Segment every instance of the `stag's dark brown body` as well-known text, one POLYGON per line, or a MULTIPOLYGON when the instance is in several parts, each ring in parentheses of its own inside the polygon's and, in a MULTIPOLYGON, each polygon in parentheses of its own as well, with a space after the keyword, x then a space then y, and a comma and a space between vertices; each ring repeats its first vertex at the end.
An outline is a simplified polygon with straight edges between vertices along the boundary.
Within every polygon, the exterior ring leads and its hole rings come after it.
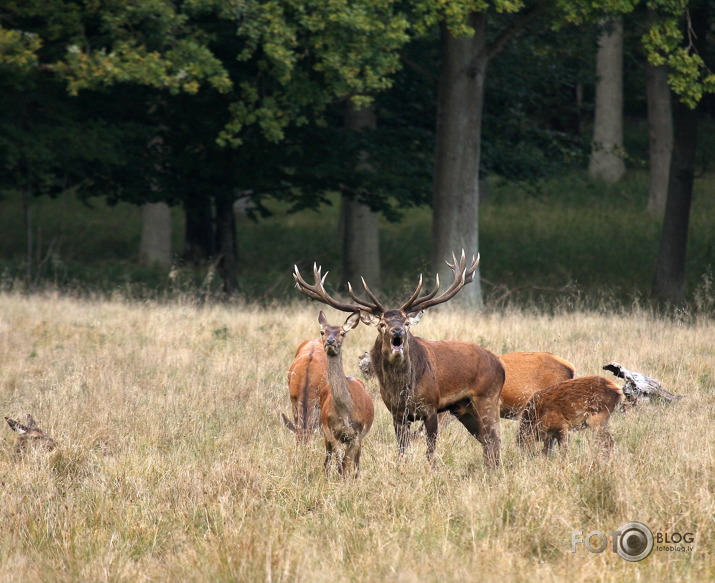
MULTIPOLYGON (((438 424, 437 414, 449 410, 484 446, 486 463, 492 465, 499 463, 500 434, 499 427, 499 399, 504 380, 504 369, 498 358, 492 353, 476 344, 453 341, 431 341, 412 336, 405 342, 409 347, 402 363, 394 363, 385 354, 383 336, 379 335, 371 351, 371 356, 380 386, 381 396, 392 416, 400 449, 404 450, 409 439, 409 426, 412 421, 424 420, 428 443, 428 456, 432 455, 435 445, 438 424)), ((389 318, 390 311, 384 317, 389 318)))
POLYGON ((575 367, 569 362, 551 353, 539 352, 514 352, 504 354, 500 356, 506 374, 501 396, 500 415, 504 418, 518 418, 529 399, 537 392, 560 382, 574 378, 575 367))
POLYGON ((565 381, 538 392, 529 400, 522 414, 516 441, 522 446, 527 446, 535 440, 544 442, 543 454, 550 454, 555 444, 559 443, 562 454, 567 454, 569 432, 589 428, 595 431, 603 448, 607 451, 613 450, 614 442, 607 428, 611 413, 619 406, 623 399, 623 393, 620 387, 610 380, 597 376, 586 376, 565 381))

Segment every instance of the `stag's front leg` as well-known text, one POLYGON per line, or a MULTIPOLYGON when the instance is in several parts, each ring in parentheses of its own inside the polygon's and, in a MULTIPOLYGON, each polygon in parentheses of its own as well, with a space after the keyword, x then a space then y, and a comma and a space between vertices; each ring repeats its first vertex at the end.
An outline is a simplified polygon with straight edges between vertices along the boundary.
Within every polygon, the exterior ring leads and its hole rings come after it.
POLYGON ((439 425, 437 412, 434 412, 424 419, 424 424, 426 436, 427 454, 427 458, 431 466, 434 467, 435 463, 434 458, 434 453, 436 446, 439 425))
POLYGON ((393 417, 393 424, 398 445, 399 454, 403 456, 411 440, 410 429, 411 422, 401 415, 393 417))

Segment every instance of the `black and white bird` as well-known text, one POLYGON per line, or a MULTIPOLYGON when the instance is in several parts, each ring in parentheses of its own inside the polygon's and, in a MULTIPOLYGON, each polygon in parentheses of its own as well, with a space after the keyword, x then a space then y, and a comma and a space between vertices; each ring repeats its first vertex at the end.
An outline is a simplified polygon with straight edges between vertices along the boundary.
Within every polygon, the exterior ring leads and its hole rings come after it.
POLYGON ((623 387, 623 391, 626 396, 632 400, 639 401, 645 399, 667 403, 679 400, 683 398, 668 391, 663 388, 660 382, 639 372, 631 371, 627 369, 618 363, 613 362, 603 366, 603 369, 612 372, 616 377, 624 379, 626 382, 623 387))

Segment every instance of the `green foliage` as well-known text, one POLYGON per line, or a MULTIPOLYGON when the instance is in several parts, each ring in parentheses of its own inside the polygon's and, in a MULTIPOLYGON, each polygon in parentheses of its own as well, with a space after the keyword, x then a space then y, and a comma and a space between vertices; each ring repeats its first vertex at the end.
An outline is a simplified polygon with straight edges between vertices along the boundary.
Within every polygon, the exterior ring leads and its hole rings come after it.
POLYGON ((448 27, 452 34, 456 36, 471 36, 475 33, 468 23, 469 14, 486 12, 503 13, 516 13, 524 8, 525 2, 521 0, 460 0, 419 0, 414 3, 413 9, 415 16, 415 27, 418 32, 424 34, 434 27, 443 24, 448 27))
POLYGON ((258 125, 269 140, 280 141, 289 124, 304 125, 308 113, 320 115, 327 104, 336 99, 351 98, 359 105, 368 105, 371 95, 391 86, 391 76, 400 66, 399 51, 408 39, 408 22, 406 16, 398 11, 394 0, 372 0, 358 3, 342 0, 320 3, 307 3, 303 0, 275 1, 246 2, 238 22, 237 34, 243 40, 243 48, 238 54, 239 61, 249 64, 257 74, 238 86, 238 99, 231 108, 232 118, 220 138, 225 143, 240 144, 240 134, 246 126, 258 125))
POLYGON ((16 68, 26 70, 36 66, 38 62, 37 53, 42 45, 42 40, 35 34, 22 31, 10 30, 0 27, 0 65, 5 67, 16 68))
POLYGON ((706 38, 697 38, 692 30, 690 9, 703 4, 703 0, 692 2, 680 0, 649 1, 649 6, 659 14, 642 39, 649 60, 656 65, 668 65, 670 69, 669 82, 671 87, 684 103, 693 108, 700 102, 704 94, 715 92, 715 76, 705 60, 705 52, 702 50, 706 42, 706 38))

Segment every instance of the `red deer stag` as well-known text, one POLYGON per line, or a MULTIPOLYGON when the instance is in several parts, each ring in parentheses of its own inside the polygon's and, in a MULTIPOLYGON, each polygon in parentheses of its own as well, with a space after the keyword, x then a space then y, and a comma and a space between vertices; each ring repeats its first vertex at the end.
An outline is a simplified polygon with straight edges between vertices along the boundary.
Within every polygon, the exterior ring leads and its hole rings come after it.
POLYGON ((324 469, 328 473, 333 454, 344 448, 342 459, 338 466, 340 475, 347 476, 351 466, 354 477, 358 475, 362 440, 371 428, 374 417, 374 408, 372 400, 366 390, 363 382, 352 377, 346 377, 343 370, 341 351, 343 341, 347 334, 359 324, 360 315, 357 311, 349 316, 342 327, 330 325, 321 310, 318 320, 320 324, 324 350, 327 356, 327 370, 329 391, 321 395, 321 422, 325 440, 326 454, 324 469))
POLYGON ((535 440, 544 442, 543 452, 546 456, 551 454, 556 443, 560 446, 562 456, 568 453, 569 432, 589 428, 595 431, 604 450, 608 453, 614 448, 614 441, 607 428, 611 413, 619 406, 623 399, 623 391, 613 381, 597 376, 587 376, 561 382, 536 393, 530 398, 522 413, 521 420, 517 435, 517 443, 525 449, 531 446, 535 440))
POLYGON ((573 379, 575 370, 572 364, 551 353, 539 352, 514 352, 501 355, 500 358, 505 369, 505 380, 501 395, 500 412, 502 418, 517 419, 527 402, 536 392, 566 380, 573 379))
POLYGON ((297 350, 295 357, 289 369, 288 376, 289 394, 291 402, 293 418, 292 423, 284 414, 280 415, 287 428, 295 434, 297 443, 306 443, 320 426, 320 410, 321 394, 328 392, 327 359, 320 339, 302 341, 297 350))
POLYGON ((400 453, 404 452, 410 440, 410 424, 417 420, 424 420, 427 445, 427 458, 433 464, 438 428, 438 412, 449 411, 482 443, 486 466, 493 467, 500 463, 499 399, 504 379, 504 369, 498 357, 476 344, 454 341, 430 341, 411 335, 410 328, 418 323, 426 309, 450 300, 468 283, 472 282, 479 260, 477 256, 468 267, 463 251, 459 263, 453 254, 453 264, 448 264, 454 274, 454 281, 439 297, 439 277, 433 291, 419 298, 423 283, 422 277, 410 298, 400 308, 387 310, 370 290, 363 278, 363 287, 371 301, 358 298, 349 285, 348 290, 355 303, 345 303, 335 300, 326 292, 320 267, 314 266, 314 285, 305 282, 296 266, 294 276, 299 290, 310 298, 347 312, 360 311, 362 322, 377 327, 378 335, 371 351, 371 358, 383 401, 391 413, 400 453))
POLYGON ((19 434, 16 445, 15 453, 20 453, 30 444, 37 444, 48 450, 53 450, 56 446, 56 442, 41 429, 37 425, 32 415, 27 414, 25 425, 7 417, 5 419, 12 430, 19 434))

